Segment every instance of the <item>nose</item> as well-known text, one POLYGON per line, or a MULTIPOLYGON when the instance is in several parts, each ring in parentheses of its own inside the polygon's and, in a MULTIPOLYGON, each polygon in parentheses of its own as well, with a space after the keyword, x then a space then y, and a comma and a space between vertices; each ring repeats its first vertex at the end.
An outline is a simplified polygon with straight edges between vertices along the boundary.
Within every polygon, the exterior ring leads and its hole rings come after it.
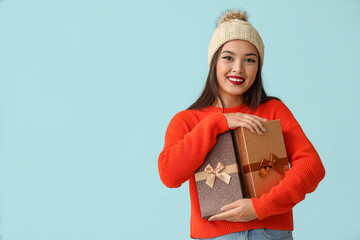
POLYGON ((244 62, 240 60, 238 60, 234 62, 233 68, 233 72, 236 73, 244 73, 244 62))

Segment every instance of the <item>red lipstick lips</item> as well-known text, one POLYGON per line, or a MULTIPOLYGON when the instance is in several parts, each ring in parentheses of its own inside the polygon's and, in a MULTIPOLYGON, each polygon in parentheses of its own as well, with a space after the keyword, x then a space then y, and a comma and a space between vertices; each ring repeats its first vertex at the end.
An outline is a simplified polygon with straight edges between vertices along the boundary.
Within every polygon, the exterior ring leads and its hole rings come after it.
POLYGON ((243 84, 243 83, 245 79, 243 77, 237 76, 227 76, 227 78, 229 81, 231 83, 235 85, 239 85, 243 84))

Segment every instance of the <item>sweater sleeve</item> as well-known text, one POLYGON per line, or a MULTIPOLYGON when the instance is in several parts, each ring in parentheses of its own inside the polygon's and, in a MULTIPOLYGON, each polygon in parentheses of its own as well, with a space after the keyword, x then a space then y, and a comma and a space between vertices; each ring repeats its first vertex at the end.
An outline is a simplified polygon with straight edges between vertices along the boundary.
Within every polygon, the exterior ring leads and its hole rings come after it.
POLYGON ((207 154, 215 144, 217 140, 217 135, 226 131, 229 130, 226 118, 222 113, 212 113, 204 118, 191 129, 186 121, 192 119, 185 115, 183 111, 173 117, 169 124, 165 134, 165 144, 163 149, 158 158, 158 168, 161 180, 167 187, 172 188, 179 187, 193 175, 195 170, 200 167, 204 161, 207 154))
POLYGON ((283 104, 282 104, 279 115, 280 120, 283 130, 283 134, 287 153, 290 164, 290 169, 285 173, 285 177, 281 180, 279 184, 271 189, 269 193, 262 195, 259 199, 252 198, 252 202, 259 219, 263 219, 269 216, 285 213, 289 211, 298 203, 304 199, 306 194, 314 191, 319 183, 325 177, 325 170, 317 152, 306 136, 302 129, 293 116, 289 109, 283 104))

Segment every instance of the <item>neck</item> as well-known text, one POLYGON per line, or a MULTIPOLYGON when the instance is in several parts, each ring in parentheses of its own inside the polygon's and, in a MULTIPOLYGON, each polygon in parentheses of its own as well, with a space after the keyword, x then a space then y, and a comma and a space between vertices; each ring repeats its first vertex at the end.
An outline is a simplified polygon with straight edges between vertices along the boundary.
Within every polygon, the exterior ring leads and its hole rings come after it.
MULTIPOLYGON (((232 98, 224 97, 222 97, 224 103, 226 108, 231 108, 239 106, 242 104, 243 104, 243 100, 242 95, 241 96, 237 96, 232 98)), ((223 107, 221 102, 219 98, 217 98, 213 105, 213 106, 222 108, 223 107)))

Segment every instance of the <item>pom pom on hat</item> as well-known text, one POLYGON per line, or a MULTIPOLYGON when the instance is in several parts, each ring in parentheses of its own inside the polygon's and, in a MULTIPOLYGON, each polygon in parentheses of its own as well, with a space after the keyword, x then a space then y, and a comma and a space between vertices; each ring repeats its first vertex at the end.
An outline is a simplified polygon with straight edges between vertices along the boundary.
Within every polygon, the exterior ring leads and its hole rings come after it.
POLYGON ((246 21, 248 17, 246 12, 244 11, 235 11, 229 10, 225 12, 224 13, 218 21, 217 24, 218 27, 221 23, 225 22, 229 22, 231 20, 236 19, 246 21))

